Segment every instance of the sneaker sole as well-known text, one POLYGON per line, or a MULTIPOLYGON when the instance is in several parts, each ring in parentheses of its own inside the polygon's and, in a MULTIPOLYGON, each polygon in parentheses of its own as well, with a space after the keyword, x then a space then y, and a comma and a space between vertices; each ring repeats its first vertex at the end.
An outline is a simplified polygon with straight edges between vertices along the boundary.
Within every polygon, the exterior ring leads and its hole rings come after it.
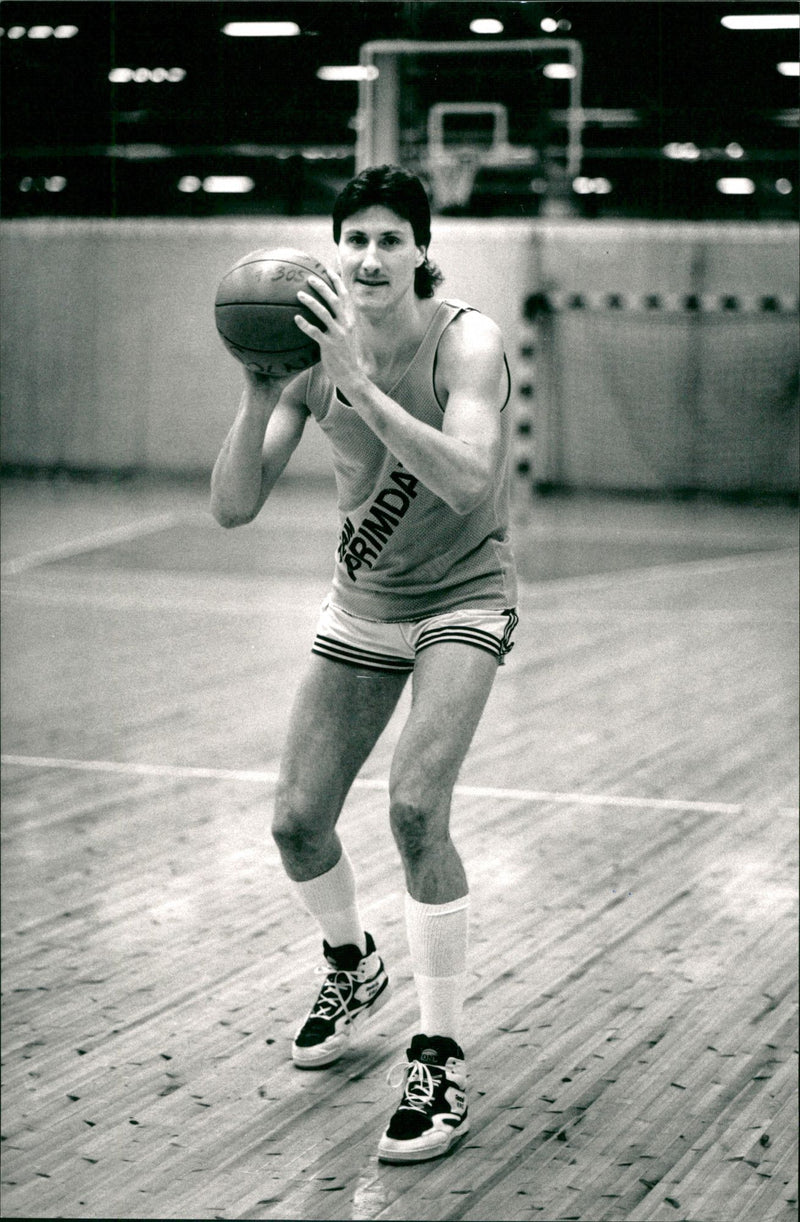
POLYGON ((402 1143, 396 1143, 400 1148, 384 1146, 382 1140, 378 1148, 378 1159, 383 1162, 396 1163, 410 1163, 431 1160, 443 1156, 452 1150, 455 1146, 469 1131, 469 1121, 467 1120, 455 1130, 447 1144, 436 1148, 417 1147, 416 1149, 402 1149, 402 1143))
POLYGON ((371 1018, 379 1012, 390 998, 391 988, 388 983, 372 1003, 358 1014, 337 1036, 328 1038, 339 1041, 336 1046, 326 1048, 325 1044, 312 1046, 308 1048, 292 1045, 292 1060, 298 1068, 307 1069, 324 1068, 332 1064, 342 1056, 349 1046, 356 1029, 361 1032, 368 1026, 371 1018))

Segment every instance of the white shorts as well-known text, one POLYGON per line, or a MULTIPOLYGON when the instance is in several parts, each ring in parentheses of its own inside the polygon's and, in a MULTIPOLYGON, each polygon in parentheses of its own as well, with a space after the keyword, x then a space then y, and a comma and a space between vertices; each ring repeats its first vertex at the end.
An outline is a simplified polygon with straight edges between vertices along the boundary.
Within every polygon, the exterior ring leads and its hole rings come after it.
POLYGON ((390 622, 374 621, 351 615, 327 599, 323 604, 312 649, 312 653, 355 667, 394 673, 409 673, 413 671, 417 654, 427 647, 444 642, 454 642, 469 645, 492 654, 501 666, 512 645, 512 636, 519 618, 514 609, 499 611, 466 608, 439 614, 414 622, 390 622))

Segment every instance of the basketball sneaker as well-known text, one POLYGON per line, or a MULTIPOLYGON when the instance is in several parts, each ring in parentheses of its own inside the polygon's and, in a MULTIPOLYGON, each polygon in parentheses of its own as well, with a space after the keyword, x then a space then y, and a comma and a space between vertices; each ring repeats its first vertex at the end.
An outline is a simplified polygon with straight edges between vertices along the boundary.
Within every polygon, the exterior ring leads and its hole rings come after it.
POLYGON ((463 1051, 455 1041, 447 1037, 419 1035, 414 1036, 407 1052, 408 1063, 400 1063, 389 1072, 390 1085, 399 1085, 394 1072, 401 1069, 405 1078, 403 1097, 379 1143, 378 1156, 382 1161, 397 1163, 423 1161, 445 1154, 469 1129, 466 1089, 466 1070, 463 1051))
POLYGON ((329 968, 316 1000, 292 1043, 292 1057, 295 1064, 303 1069, 327 1066, 339 1058, 347 1047, 356 1024, 361 1024, 384 1005, 389 995, 388 975, 375 947, 372 936, 366 932, 366 953, 362 954, 359 947, 352 944, 336 947, 323 943, 325 957, 329 968))

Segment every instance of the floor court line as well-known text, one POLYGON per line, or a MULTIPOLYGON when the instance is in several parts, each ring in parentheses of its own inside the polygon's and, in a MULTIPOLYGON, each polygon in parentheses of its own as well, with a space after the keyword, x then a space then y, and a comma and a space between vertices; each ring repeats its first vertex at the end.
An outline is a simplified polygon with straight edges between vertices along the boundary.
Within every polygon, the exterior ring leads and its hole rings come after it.
MULTIPOLYGON (((596 589, 625 585, 632 581, 654 580, 678 574, 701 577, 730 572, 769 563, 784 563, 799 553, 794 548, 779 548, 774 550, 709 560, 683 561, 666 564, 648 564, 631 568, 576 577, 559 577, 536 580, 519 579, 519 590, 526 596, 550 593, 587 592, 596 589)), ((12 559, 0 565, 0 576, 10 577, 51 562, 86 554, 112 544, 159 532, 187 518, 186 514, 166 514, 125 527, 113 528, 89 539, 79 540, 12 559)), ((75 592, 6 590, 4 596, 29 597, 38 601, 46 601, 49 596, 56 602, 86 602, 115 607, 115 595, 95 594, 89 587, 89 576, 85 593, 75 592)), ((126 595, 119 605, 129 606, 136 596, 126 595)), ((262 577, 252 577, 253 583, 262 582, 262 577)), ((167 608, 169 600, 164 600, 163 607, 167 608)))
MULTIPOLYGON (((14 602, 44 607, 89 608, 120 612, 150 612, 264 619, 267 595, 245 591, 238 597, 209 599, 195 594, 154 594, 151 590, 139 595, 133 592, 109 593, 93 590, 87 585, 84 589, 62 590, 32 588, 4 589, 3 602, 7 605, 14 602)), ((666 609, 661 608, 601 609, 580 605, 572 607, 537 607, 530 595, 536 588, 520 583, 522 597, 520 604, 526 620, 534 620, 539 623, 554 623, 594 621, 605 622, 612 614, 616 623, 646 620, 650 623, 657 621, 669 624, 687 619, 684 608, 666 609)), ((761 608, 692 608, 693 623, 763 625, 795 624, 798 613, 780 614, 761 608)))
POLYGON ((767 563, 784 563, 792 557, 797 557, 798 549, 787 547, 773 550, 705 560, 681 561, 664 564, 653 563, 636 567, 576 577, 550 578, 539 581, 519 581, 520 588, 528 594, 535 594, 539 592, 580 592, 612 586, 621 586, 632 582, 679 575, 702 577, 733 572, 767 563))
POLYGON ((106 529, 95 534, 42 549, 38 549, 8 560, 0 564, 0 574, 4 577, 13 576, 44 564, 89 553, 112 544, 145 536, 166 529, 187 518, 188 514, 170 511, 124 525, 106 529))
MULTIPOLYGON (((9 754, 0 755, 0 763, 5 766, 38 769, 66 770, 134 776, 162 777, 166 779, 209 779, 271 785, 277 783, 277 773, 269 771, 161 764, 130 761, 82 760, 9 754)), ((698 801, 656 797, 595 794, 466 785, 456 785, 454 792, 458 795, 491 799, 592 806, 625 807, 735 815, 743 812, 743 804, 698 801)), ((356 778, 353 789, 387 792, 389 784, 387 778, 356 778)))

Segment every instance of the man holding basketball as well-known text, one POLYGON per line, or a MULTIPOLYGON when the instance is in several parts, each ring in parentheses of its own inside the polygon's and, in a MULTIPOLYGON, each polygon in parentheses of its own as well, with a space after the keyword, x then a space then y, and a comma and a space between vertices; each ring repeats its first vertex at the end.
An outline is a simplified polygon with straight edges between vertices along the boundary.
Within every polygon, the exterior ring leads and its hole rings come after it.
POLYGON ((407 1053, 403 1097, 379 1143, 379 1158, 393 1162, 421 1161, 445 1153, 468 1129, 465 1060, 460 1044, 467 955, 468 884, 449 830, 452 790, 516 625, 514 563, 508 539, 507 424, 502 412, 510 390, 500 331, 491 320, 466 305, 433 296, 441 275, 429 262, 430 208, 421 182, 396 166, 365 170, 344 188, 333 207, 333 226, 340 264, 329 285, 315 277, 297 299, 316 317, 316 325, 297 314, 296 325, 320 346, 321 362, 300 374, 277 380, 249 372, 238 415, 218 458, 212 480, 212 511, 223 526, 251 521, 266 501, 312 414, 330 439, 337 482, 341 531, 330 595, 323 606, 311 658, 291 716, 276 795, 273 835, 298 896, 320 925, 329 973, 291 1048, 298 1067, 324 1067, 340 1057, 354 1031, 388 999, 388 975, 370 934, 362 928, 352 866, 335 828, 350 786, 385 727, 412 673, 412 704, 391 763, 389 815, 406 876, 405 915, 421 1020, 407 1053))

